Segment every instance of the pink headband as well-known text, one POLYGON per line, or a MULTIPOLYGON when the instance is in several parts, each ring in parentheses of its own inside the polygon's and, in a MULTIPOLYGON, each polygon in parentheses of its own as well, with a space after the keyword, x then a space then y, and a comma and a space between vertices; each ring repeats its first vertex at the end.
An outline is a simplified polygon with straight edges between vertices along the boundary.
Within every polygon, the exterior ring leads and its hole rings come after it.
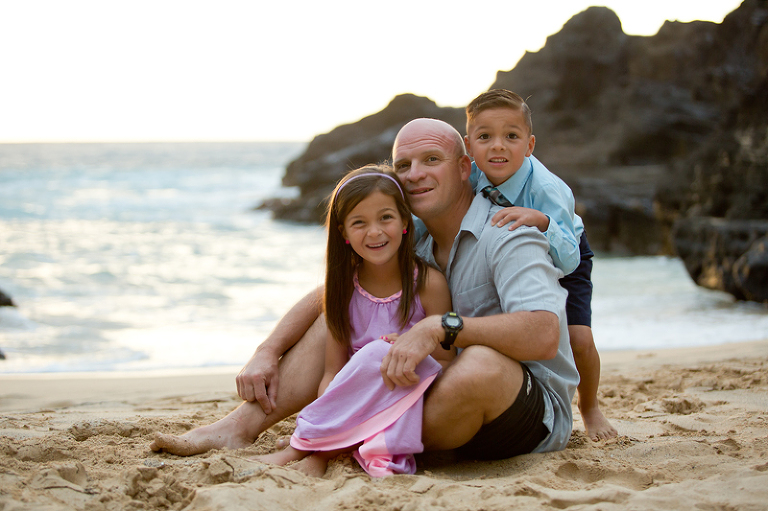
POLYGON ((335 197, 337 197, 341 190, 348 184, 358 178, 371 176, 384 177, 394 182, 397 186, 404 200, 404 194, 400 184, 396 179, 391 176, 387 174, 374 172, 369 172, 367 173, 362 173, 352 177, 343 183, 338 189, 336 193, 335 197))

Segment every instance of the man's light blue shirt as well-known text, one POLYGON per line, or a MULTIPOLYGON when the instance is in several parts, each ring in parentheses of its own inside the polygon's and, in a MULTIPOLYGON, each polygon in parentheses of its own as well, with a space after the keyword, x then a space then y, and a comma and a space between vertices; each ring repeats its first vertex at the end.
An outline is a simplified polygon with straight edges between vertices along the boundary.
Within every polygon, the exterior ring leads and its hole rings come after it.
MULTIPOLYGON (((544 233, 549 243, 549 252, 555 265, 567 275, 575 270, 580 262, 579 242, 584 228, 581 218, 575 214, 575 201, 572 191, 563 180, 553 174, 534 156, 526 157, 520 169, 508 179, 497 187, 509 201, 516 206, 539 210, 550 219, 548 230, 544 233)), ((493 186, 473 161, 470 180, 476 193, 489 184, 493 186)))
MULTIPOLYGON (((468 317, 483 317, 507 313, 544 310, 556 314, 559 320, 560 330, 558 353, 552 360, 524 361, 542 387, 545 403, 544 423, 551 433, 535 448, 534 453, 564 449, 570 437, 573 419, 571 405, 579 379, 570 345, 565 309, 566 291, 558 284, 563 272, 555 267, 547 254, 548 244, 545 237, 538 229, 524 226, 512 231, 490 226, 490 219, 500 208, 478 194, 474 199, 462 222, 460 230, 453 243, 445 273, 449 286, 454 310, 460 315, 468 317)), ((434 240, 426 233, 416 242, 416 253, 430 265, 439 269, 434 258, 434 240)))

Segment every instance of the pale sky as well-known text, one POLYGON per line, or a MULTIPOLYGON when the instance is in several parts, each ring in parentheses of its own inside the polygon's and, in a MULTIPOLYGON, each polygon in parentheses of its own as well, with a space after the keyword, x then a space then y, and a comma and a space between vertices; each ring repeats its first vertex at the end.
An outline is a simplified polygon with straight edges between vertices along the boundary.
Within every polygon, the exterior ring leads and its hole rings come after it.
POLYGON ((389 0, 370 2, 363 0, 290 1, 240 0, 0 0, 0 142, 69 141, 304 140, 382 110, 397 94, 408 92, 429 97, 442 106, 463 106, 493 83, 497 72, 511 70, 525 51, 539 51, 548 36, 559 31, 568 19, 592 5, 606 5, 617 13, 627 34, 654 35, 666 20, 719 22, 741 4, 741 0, 689 0, 519 1, 389 0))

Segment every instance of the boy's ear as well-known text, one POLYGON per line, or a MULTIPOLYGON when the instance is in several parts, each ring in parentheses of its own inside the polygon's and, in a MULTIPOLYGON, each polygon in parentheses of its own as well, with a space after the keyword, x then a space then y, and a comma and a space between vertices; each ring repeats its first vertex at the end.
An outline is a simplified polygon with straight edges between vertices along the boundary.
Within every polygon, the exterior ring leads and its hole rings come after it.
POLYGON ((470 140, 468 135, 467 134, 464 138, 464 141, 466 150, 470 157, 474 156, 472 154, 470 140))
POLYGON ((529 139, 528 146, 526 154, 527 158, 529 155, 530 157, 533 152, 535 145, 535 136, 531 135, 529 139))

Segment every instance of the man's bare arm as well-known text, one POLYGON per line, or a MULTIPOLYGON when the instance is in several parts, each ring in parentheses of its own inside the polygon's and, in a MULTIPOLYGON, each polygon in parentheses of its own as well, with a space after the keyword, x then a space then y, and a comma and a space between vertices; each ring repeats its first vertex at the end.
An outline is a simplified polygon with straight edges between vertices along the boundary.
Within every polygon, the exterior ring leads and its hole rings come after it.
MULTIPOLYGON (((464 326, 453 345, 460 348, 466 348, 473 345, 482 345, 490 347, 514 360, 520 361, 531 360, 546 360, 556 357, 559 345, 559 321, 556 314, 546 311, 521 311, 478 318, 463 318, 464 326)), ((418 323, 410 330, 399 336, 382 362, 381 373, 386 384, 391 390, 395 385, 406 386, 413 385, 418 381, 415 372, 416 366, 444 340, 445 335, 440 316, 429 316, 418 323)))

